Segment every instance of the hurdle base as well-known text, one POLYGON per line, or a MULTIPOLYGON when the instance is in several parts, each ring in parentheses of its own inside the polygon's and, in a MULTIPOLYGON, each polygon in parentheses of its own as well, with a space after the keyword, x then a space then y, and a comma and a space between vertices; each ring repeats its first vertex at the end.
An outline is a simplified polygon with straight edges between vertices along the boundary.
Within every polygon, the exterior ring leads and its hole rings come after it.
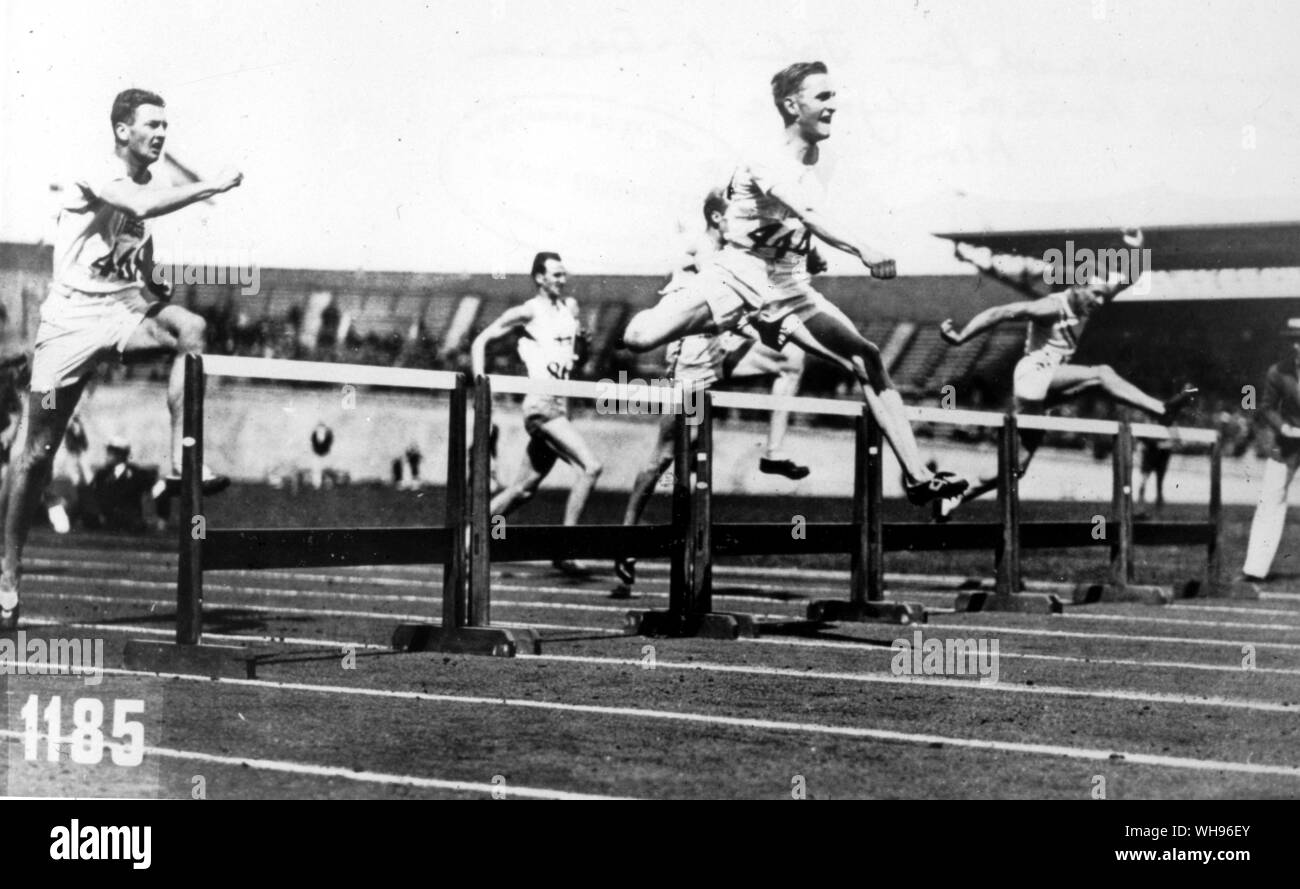
POLYGON ((1028 593, 1002 594, 980 590, 962 592, 956 597, 955 608, 956 612, 1004 612, 1050 614, 1058 614, 1063 612, 1064 604, 1060 598, 1053 594, 1028 593))
POLYGON ((447 628, 434 624, 401 624, 395 630, 392 639, 392 648, 406 652, 437 651, 448 653, 503 657, 513 657, 520 652, 535 654, 540 653, 540 641, 535 631, 527 629, 508 629, 493 627, 471 627, 447 628))
POLYGON ((652 637, 695 637, 732 640, 742 637, 750 638, 759 636, 757 623, 751 615, 713 612, 705 613, 685 613, 669 611, 629 611, 626 617, 626 628, 630 634, 652 637))
POLYGON ((929 618, 924 606, 916 603, 900 602, 856 602, 844 600, 818 600, 808 604, 807 617, 810 621, 831 622, 876 622, 898 624, 925 623, 929 618))
POLYGON ((1118 585, 1111 583, 1080 583, 1075 586, 1073 593, 1073 603, 1077 605, 1101 602, 1126 602, 1153 605, 1169 605, 1173 600, 1172 588, 1150 585, 1132 584, 1118 585))
POLYGON ((255 656, 250 648, 232 645, 188 644, 141 639, 127 640, 124 651, 124 665, 129 669, 163 673, 185 673, 203 675, 213 678, 256 678, 255 656))

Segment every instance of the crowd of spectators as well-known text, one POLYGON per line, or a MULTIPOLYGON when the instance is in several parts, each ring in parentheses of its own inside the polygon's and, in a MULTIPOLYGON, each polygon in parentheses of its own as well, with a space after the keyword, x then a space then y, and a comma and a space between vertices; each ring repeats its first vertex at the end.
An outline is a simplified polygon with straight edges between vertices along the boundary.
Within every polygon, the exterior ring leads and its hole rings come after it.
MULTIPOLYGON (((309 300, 294 303, 281 318, 253 317, 234 300, 191 306, 207 320, 210 353, 468 372, 471 366, 467 348, 442 349, 437 332, 427 330, 419 319, 412 319, 403 329, 363 330, 349 322, 332 299, 309 318, 309 300)), ((1182 425, 1225 429, 1225 455, 1241 456, 1249 452, 1266 453, 1269 433, 1255 422, 1255 415, 1230 398, 1209 391, 1179 417, 1182 425)), ((805 377, 801 394, 819 397, 854 397, 854 385, 846 373, 814 361, 805 377)), ((1084 398, 1053 410, 1057 416, 1147 421, 1140 413, 1119 408, 1105 398, 1084 398)), ((996 430, 934 424, 917 424, 919 438, 945 438, 966 443, 992 442, 996 430)), ((634 366, 631 354, 613 349, 603 356, 593 355, 580 375, 594 379, 612 378, 634 366)), ((1108 457, 1109 441, 1103 437, 1054 432, 1047 443, 1058 447, 1091 449, 1100 460, 1108 457)), ((1009 402, 1009 395, 982 388, 972 390, 954 406, 982 410, 999 410, 1009 402)), ((489 356, 491 373, 522 373, 522 369, 510 349, 489 356)), ((125 370, 127 376, 142 372, 162 379, 166 366, 146 364, 141 370, 125 370)), ((761 420, 754 412, 727 411, 722 416, 761 420)), ((835 425, 838 418, 794 418, 794 422, 811 421, 835 425)), ((938 397, 908 399, 915 404, 939 405, 938 397)))

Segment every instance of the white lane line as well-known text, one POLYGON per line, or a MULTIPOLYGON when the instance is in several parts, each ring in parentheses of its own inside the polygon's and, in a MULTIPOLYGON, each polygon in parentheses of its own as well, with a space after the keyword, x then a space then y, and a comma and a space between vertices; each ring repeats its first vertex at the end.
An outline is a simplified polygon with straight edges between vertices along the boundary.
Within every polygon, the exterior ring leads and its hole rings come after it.
POLYGON ((825 735, 930 746, 939 745, 957 748, 1108 762, 1122 761, 1127 763, 1197 771, 1215 771, 1300 778, 1300 766, 1191 758, 1148 754, 1132 751, 978 739, 820 723, 794 722, 693 712, 478 696, 438 694, 433 693, 230 678, 212 678, 192 674, 154 673, 106 668, 103 672, 125 675, 150 676, 209 684, 218 683, 256 688, 273 688, 307 693, 499 707, 676 722, 699 725, 805 734, 825 735))
MULTIPOLYGON (((214 607, 214 611, 229 610, 251 611, 257 613, 295 615, 307 615, 325 617, 345 617, 420 622, 434 622, 441 614, 410 614, 329 609, 319 609, 237 603, 228 603, 214 607)), ((171 602, 142 598, 43 592, 32 594, 32 598, 81 601, 102 603, 159 606, 171 607, 171 602)), ((583 627, 548 625, 531 622, 513 624, 522 627, 583 630, 583 627)), ((519 603, 524 608, 549 607, 532 603, 519 603)), ((512 605, 516 603, 493 602, 493 606, 512 605)), ((510 626, 512 625, 496 621, 493 625, 510 626)), ((610 628, 600 628, 600 632, 610 632, 610 628)), ((208 608, 213 608, 212 603, 208 603, 208 608)))
MULTIPOLYGON (((284 636, 222 634, 203 631, 202 636, 204 640, 213 640, 294 645, 327 649, 345 649, 352 648, 370 650, 394 651, 392 646, 372 643, 284 636)), ((116 633, 126 633, 159 636, 174 638, 177 632, 173 629, 117 624, 69 623, 50 619, 24 617, 23 626, 42 626, 116 633)))
MULTIPOLYGON (((1076 632, 961 623, 944 624, 930 623, 928 627, 969 631, 974 630, 997 634, 1122 641, 1240 647, 1246 644, 1254 645, 1258 649, 1273 649, 1287 651, 1300 650, 1300 644, 1246 640, 1228 640, 1191 637, 1147 636, 1088 632, 1076 632)), ((231 603, 222 607, 260 613, 292 615, 296 614, 326 617, 346 617, 423 622, 430 620, 431 615, 415 615, 396 613, 302 608, 236 603, 231 603)), ((33 596, 63 600, 158 606, 170 606, 171 603, 151 599, 41 592, 33 596)), ((546 608, 546 605, 494 602, 495 606, 509 604, 524 608, 546 608)), ((622 611, 623 607, 613 607, 605 610, 622 611)), ((540 626, 525 621, 521 626, 540 626)))
POLYGON ((1100 614, 1077 611, 1071 611, 1066 620, 1074 621, 1081 620, 1107 621, 1133 623, 1144 623, 1148 622, 1175 625, 1210 627, 1218 627, 1228 629, 1248 629, 1275 632, 1300 632, 1300 625, 1282 624, 1258 624, 1223 621, 1188 619, 1148 616, 1140 614, 1100 614))
MULTIPOLYGON (((391 617, 406 620, 425 620, 441 608, 441 596, 420 597, 265 588, 232 587, 219 584, 204 584, 205 593, 217 592, 271 598, 337 599, 382 602, 425 603, 431 610, 431 615, 407 615, 382 612, 359 612, 325 609, 307 609, 224 601, 218 603, 207 601, 207 607, 304 614, 319 614, 323 616, 391 617)), ((608 605, 504 600, 493 598, 492 605, 497 607, 624 614, 628 609, 628 605, 614 604, 608 605)), ((165 600, 98 596, 90 593, 60 593, 40 590, 29 593, 34 598, 44 598, 168 606, 174 603, 165 600)), ((86 582, 93 585, 151 589, 175 587, 168 582, 112 579, 86 582)), ((755 618, 783 621, 798 619, 797 615, 774 613, 752 613, 755 618)), ((66 579, 33 574, 26 577, 27 581, 49 583, 66 579)))
MULTIPOLYGON (((1300 713, 1300 705, 1277 702, 1215 696, 1196 696, 1115 689, 1081 689, 1042 685, 1024 685, 999 682, 983 683, 972 675, 971 679, 923 676, 897 676, 885 673, 855 673, 725 664, 710 662, 677 662, 655 659, 655 669, 662 668, 789 678, 809 678, 839 682, 855 682, 969 689, 1008 693, 1088 698, 1185 706, 1205 706, 1293 714, 1300 713)), ((640 658, 605 658, 587 655, 519 655, 528 659, 601 665, 622 665, 645 670, 645 665, 640 658)))
MULTIPOLYGON (((1300 676, 1300 669, 1259 667, 1248 670, 1240 665, 1239 653, 1235 662, 1227 664, 1209 664, 1201 662, 1166 661, 1161 660, 1151 661, 1134 659, 1063 655, 1052 655, 1022 652, 1010 652, 999 649, 999 657, 1003 659, 1038 660, 1050 662, 1071 663, 1087 665, 1196 670, 1244 675, 1267 674, 1291 676, 1300 676)), ((824 648, 840 650, 854 655, 873 654, 893 656, 895 650, 883 645, 867 645, 846 641, 772 637, 742 638, 747 643, 760 643, 791 647, 824 648)))
MULTIPOLYGON (((1068 638, 1107 641, 1182 644, 1209 646, 1229 646, 1240 650, 1241 646, 1249 644, 1258 649, 1271 649, 1285 651, 1300 651, 1300 644, 1246 640, 1230 640, 1193 637, 1133 635, 1108 633, 1049 630, 992 625, 967 624, 963 623, 947 624, 928 623, 927 628, 934 629, 938 628, 956 631, 978 631, 993 634, 1037 636, 1051 638, 1068 638)), ((774 638, 760 640, 780 643, 786 641, 774 638)))
MULTIPOLYGON (((393 651, 392 647, 381 644, 296 637, 214 633, 205 630, 202 635, 206 639, 294 644, 324 647, 344 646, 380 650, 393 651)), ((129 632, 174 637, 176 630, 120 624, 72 623, 55 619, 33 618, 23 617, 24 623, 38 626, 101 630, 107 632, 129 632)), ((627 636, 625 630, 591 626, 527 622, 493 621, 492 626, 510 629, 531 629, 586 633, 618 637, 627 636)), ((309 610, 303 610, 309 614, 316 613, 309 610)))
MULTIPOLYGON (((1219 672, 1230 674, 1300 676, 1300 668, 1257 667, 1246 670, 1238 664, 1214 664, 1179 661, 1151 661, 1000 651, 998 656, 1003 659, 1026 660, 1102 666, 1114 666, 1219 672)), ((298 645, 334 649, 352 648, 381 651, 395 651, 391 646, 350 640, 336 640, 299 637, 211 633, 204 631, 204 639, 227 641, 298 645)), ((830 640, 761 637, 744 641, 769 643, 794 647, 838 649, 856 656, 878 654, 892 657, 895 651, 882 645, 868 645, 830 640)), ((34 625, 173 637, 175 630, 122 624, 69 623, 32 617, 27 622, 34 625)), ((631 636, 624 631, 601 627, 497 621, 492 626, 513 629, 538 629, 575 632, 638 640, 649 637, 631 636)), ((562 640, 542 640, 554 643, 562 640)))
MULTIPOLYGON (((371 593, 352 593, 330 590, 303 590, 207 583, 205 591, 269 598, 335 599, 349 601, 425 603, 432 609, 440 608, 441 597, 435 595, 417 596, 371 593)), ((1072 610, 1065 621, 1107 621, 1121 623, 1152 623, 1165 625, 1249 630, 1256 632, 1300 632, 1300 625, 1280 624, 1262 624, 1173 618, 1135 614, 1096 614, 1072 610)), ((551 610, 588 611, 602 613, 622 613, 629 609, 625 604, 604 605, 561 602, 529 602, 494 598, 493 604, 500 607, 551 610)), ((172 589, 175 585, 169 581, 148 581, 125 578, 80 581, 100 586, 150 589, 172 589)), ((804 619, 797 610, 792 613, 770 612, 749 612, 756 618, 780 621, 804 619)), ((31 574, 27 580, 44 584, 67 583, 67 578, 53 575, 31 574)), ((536 588, 499 584, 496 589, 506 592, 539 592, 536 588)), ((254 610, 284 610, 266 606, 222 603, 254 610)), ((800 603, 782 603, 764 599, 762 603, 774 608, 784 604, 797 609, 800 603)), ((332 612, 321 609, 321 615, 348 616, 349 612, 332 612)), ((42 592, 38 595, 76 597, 83 594, 61 594, 42 592)), ((951 613, 933 610, 934 615, 951 613)), ((572 592, 559 588, 552 588, 558 592, 572 592)))
MULTIPOLYGON (((181 749, 147 746, 143 748, 145 755, 161 758, 249 768, 258 770, 314 777, 343 779, 361 783, 489 794, 501 797, 558 800, 602 800, 623 798, 524 786, 450 780, 368 771, 357 771, 350 768, 318 765, 291 761, 220 755, 181 749)), ((12 742, 24 740, 24 733, 12 730, 0 730, 0 736, 12 742)), ((71 739, 59 738, 60 743, 71 743, 71 739)))
MULTIPOLYGON (((1096 658, 1080 655, 1048 655, 1022 651, 1000 651, 997 658, 1014 658, 1026 660, 1049 660, 1053 662, 1103 665, 1107 667, 1166 667, 1172 669, 1195 669, 1252 676, 1256 673, 1275 673, 1279 676, 1300 676, 1300 670, 1284 667, 1260 667, 1246 670, 1240 663, 1240 649, 1235 652, 1236 662, 1228 664, 1211 664, 1173 660, 1138 660, 1127 658, 1096 658)), ((893 655, 893 650, 883 645, 864 645, 860 642, 842 642, 837 639, 809 639, 763 636, 755 638, 742 638, 741 641, 792 647, 796 649, 835 649, 856 654, 876 654, 893 655)), ((1125 636, 1090 636, 1087 638, 1118 639, 1130 639, 1135 637, 1125 636)), ((1269 643, 1251 643, 1263 649, 1270 647, 1269 643)), ((1237 642, 1223 642, 1216 645, 1239 646, 1237 642)), ((1175 638, 1174 642, 1183 642, 1187 640, 1175 638)), ((1280 646, 1284 648, 1297 646, 1280 646)))

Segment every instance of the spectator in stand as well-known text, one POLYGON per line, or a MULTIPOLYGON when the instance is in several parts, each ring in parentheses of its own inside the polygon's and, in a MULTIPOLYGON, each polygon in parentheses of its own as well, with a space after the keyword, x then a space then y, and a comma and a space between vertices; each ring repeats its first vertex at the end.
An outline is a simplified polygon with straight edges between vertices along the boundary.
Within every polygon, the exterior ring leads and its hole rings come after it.
POLYGON ((146 508, 153 503, 150 492, 157 479, 157 471, 146 469, 130 462, 131 444, 123 438, 116 437, 109 440, 107 447, 107 463, 96 472, 91 480, 88 501, 83 517, 86 527, 112 531, 139 533, 148 527, 146 508))

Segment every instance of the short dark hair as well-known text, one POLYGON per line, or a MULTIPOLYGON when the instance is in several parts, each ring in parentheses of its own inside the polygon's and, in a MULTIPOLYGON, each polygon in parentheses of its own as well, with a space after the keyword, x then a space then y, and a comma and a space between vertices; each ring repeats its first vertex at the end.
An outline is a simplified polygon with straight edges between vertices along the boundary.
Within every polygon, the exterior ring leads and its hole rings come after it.
POLYGON ((783 105, 783 100, 799 90, 805 78, 814 74, 828 74, 827 66, 821 61, 795 63, 778 72, 771 80, 774 103, 785 124, 790 124, 795 118, 787 113, 783 105))
POLYGON ((719 187, 710 191, 706 197, 703 206, 703 214, 706 224, 711 222, 711 216, 713 212, 725 213, 729 203, 726 195, 727 191, 727 187, 719 187))
POLYGON ((154 105, 160 107, 165 107, 165 101, 157 94, 146 90, 131 88, 118 93, 113 103, 110 117, 111 125, 115 128, 118 123, 130 124, 134 122, 137 108, 142 105, 154 105))
POLYGON ((538 252, 533 260, 531 275, 535 277, 540 274, 545 274, 546 270, 546 261, 551 260, 562 262, 560 255, 554 252, 538 252))

